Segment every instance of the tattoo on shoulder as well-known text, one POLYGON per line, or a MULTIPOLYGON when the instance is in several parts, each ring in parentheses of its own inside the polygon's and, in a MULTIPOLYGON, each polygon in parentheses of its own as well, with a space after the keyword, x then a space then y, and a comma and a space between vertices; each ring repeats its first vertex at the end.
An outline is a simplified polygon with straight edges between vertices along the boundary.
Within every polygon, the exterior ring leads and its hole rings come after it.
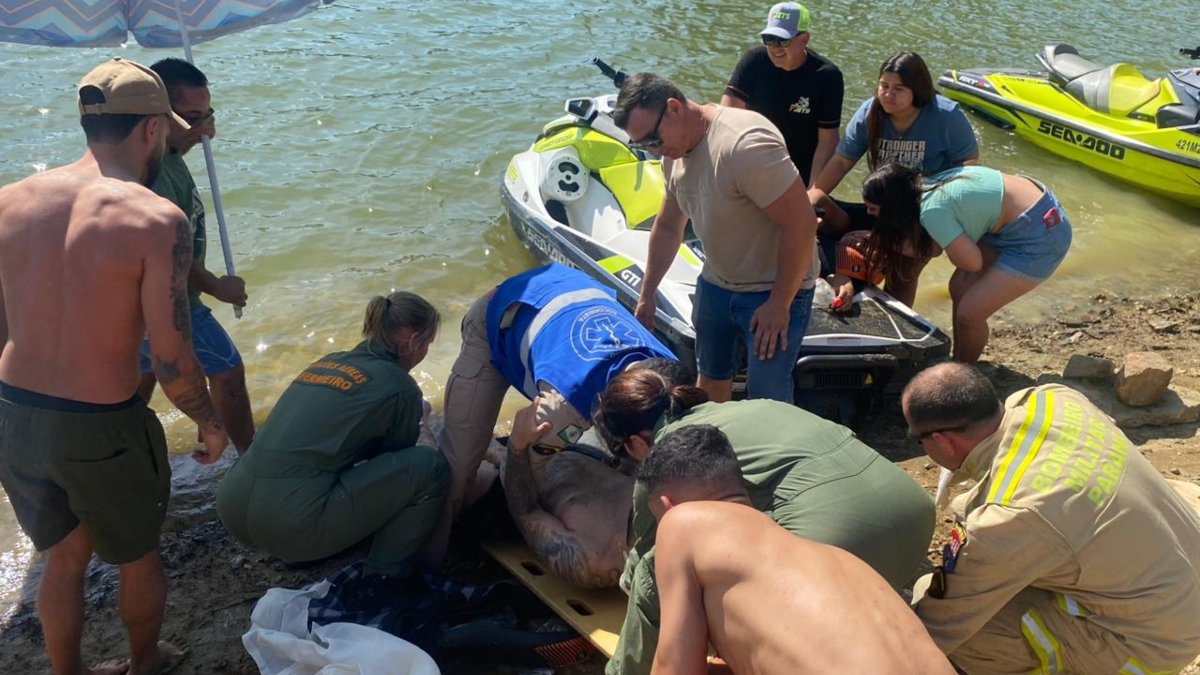
POLYGON ((538 499, 537 492, 527 456, 515 456, 510 451, 505 468, 505 491, 510 510, 524 538, 535 554, 549 566, 553 572, 572 585, 581 588, 600 588, 615 585, 620 573, 619 569, 610 571, 607 579, 603 573, 598 573, 583 543, 578 536, 563 526, 558 526, 556 517, 542 511, 538 499))
POLYGON ((594 568, 580 540, 573 534, 550 527, 542 523, 536 523, 527 528, 526 537, 528 542, 538 556, 548 564, 553 572, 573 586, 580 588, 600 588, 615 585, 619 573, 615 569, 611 578, 606 578, 594 568))
POLYGON ((188 292, 188 278, 192 257, 192 243, 193 237, 190 226, 186 218, 177 218, 175 229, 175 241, 172 247, 172 269, 170 285, 170 293, 174 325, 186 338, 190 338, 191 332, 188 292))

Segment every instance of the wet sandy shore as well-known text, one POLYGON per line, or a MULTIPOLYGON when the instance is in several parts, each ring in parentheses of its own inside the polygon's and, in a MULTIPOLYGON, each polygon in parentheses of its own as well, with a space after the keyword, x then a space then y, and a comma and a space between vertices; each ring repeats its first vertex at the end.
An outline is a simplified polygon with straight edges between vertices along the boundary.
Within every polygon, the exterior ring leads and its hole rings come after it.
MULTIPOLYGON (((266 589, 273 586, 297 588, 339 569, 350 559, 343 556, 303 570, 293 570, 231 540, 220 525, 213 507, 213 489, 223 467, 202 468, 183 455, 176 457, 176 487, 161 546, 169 587, 164 637, 190 649, 190 656, 174 673, 191 674, 258 672, 240 644, 252 607, 266 589)), ((1150 349, 1162 353, 1175 367, 1174 383, 1200 391, 1200 300, 1194 295, 1170 295, 1152 299, 1096 298, 1089 308, 1032 322, 997 326, 985 357, 985 367, 1002 394, 1030 385, 1043 373, 1060 372, 1072 352, 1108 357, 1119 363, 1125 353, 1150 349)), ((49 671, 31 595, 41 569, 36 558, 25 578, 24 600, 17 607, 0 607, 0 671, 4 673, 37 673, 49 671)), ((89 570, 84 651, 90 662, 123 655, 127 646, 116 611, 116 569, 94 563, 89 570)), ((1129 429, 1130 437, 1165 477, 1200 483, 1200 424, 1129 429)), ((938 469, 904 438, 904 426, 895 401, 888 401, 871 418, 871 423, 859 431, 865 440, 932 491, 937 479, 938 469)), ((459 561, 455 570, 476 582, 504 574, 485 560, 469 556, 459 561)), ((569 671, 577 674, 602 672, 602 659, 595 657, 569 671)), ((451 659, 444 668, 447 673, 479 672, 478 666, 464 666, 451 659)), ((487 672, 518 673, 528 669, 496 663, 487 672)), ((1200 675, 1199 660, 1183 673, 1200 675)), ((938 537, 945 536, 945 522, 939 526, 938 537)))

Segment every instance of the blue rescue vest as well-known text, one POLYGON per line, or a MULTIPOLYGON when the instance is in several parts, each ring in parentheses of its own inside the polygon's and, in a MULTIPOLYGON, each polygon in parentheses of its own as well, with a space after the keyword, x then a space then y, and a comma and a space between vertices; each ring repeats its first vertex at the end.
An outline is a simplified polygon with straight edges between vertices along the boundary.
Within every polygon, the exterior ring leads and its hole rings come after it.
POLYGON ((553 387, 586 419, 590 419, 592 404, 610 380, 631 363, 653 357, 678 358, 616 300, 615 292, 593 280, 584 273, 555 263, 514 276, 499 285, 487 308, 487 331, 492 363, 509 383, 531 399, 538 394, 537 382, 543 381, 553 387), (512 304, 520 304, 510 325, 501 330, 502 321, 512 304))

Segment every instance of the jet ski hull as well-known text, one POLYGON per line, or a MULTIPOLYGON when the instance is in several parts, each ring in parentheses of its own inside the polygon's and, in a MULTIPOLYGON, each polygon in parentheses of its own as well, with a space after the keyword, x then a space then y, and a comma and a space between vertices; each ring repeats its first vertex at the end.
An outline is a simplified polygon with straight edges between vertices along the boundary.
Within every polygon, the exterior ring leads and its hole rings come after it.
POLYGON ((937 82, 945 95, 981 117, 1049 151, 1085 165, 1119 180, 1192 206, 1200 206, 1200 135, 1196 125, 1161 128, 1152 120, 1102 114, 1088 107, 1062 90, 1046 73, 993 69, 947 70, 937 82))

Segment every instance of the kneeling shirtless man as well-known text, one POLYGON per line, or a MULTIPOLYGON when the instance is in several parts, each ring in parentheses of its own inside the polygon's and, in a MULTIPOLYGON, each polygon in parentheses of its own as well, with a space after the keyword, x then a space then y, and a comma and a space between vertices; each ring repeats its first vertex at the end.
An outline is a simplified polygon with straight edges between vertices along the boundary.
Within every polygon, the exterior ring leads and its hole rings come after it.
POLYGON ((662 626, 652 674, 705 673, 709 641, 734 673, 889 673, 893 675, 953 675, 953 669, 900 596, 870 566, 844 550, 796 536, 745 502, 735 455, 718 429, 704 425, 683 428, 673 434, 679 441, 703 445, 720 436, 726 451, 713 453, 708 466, 684 461, 693 457, 652 452, 638 474, 654 498, 651 508, 660 523, 657 535, 657 574, 662 600, 662 626), (713 471, 721 462, 728 466, 722 474, 713 471))

